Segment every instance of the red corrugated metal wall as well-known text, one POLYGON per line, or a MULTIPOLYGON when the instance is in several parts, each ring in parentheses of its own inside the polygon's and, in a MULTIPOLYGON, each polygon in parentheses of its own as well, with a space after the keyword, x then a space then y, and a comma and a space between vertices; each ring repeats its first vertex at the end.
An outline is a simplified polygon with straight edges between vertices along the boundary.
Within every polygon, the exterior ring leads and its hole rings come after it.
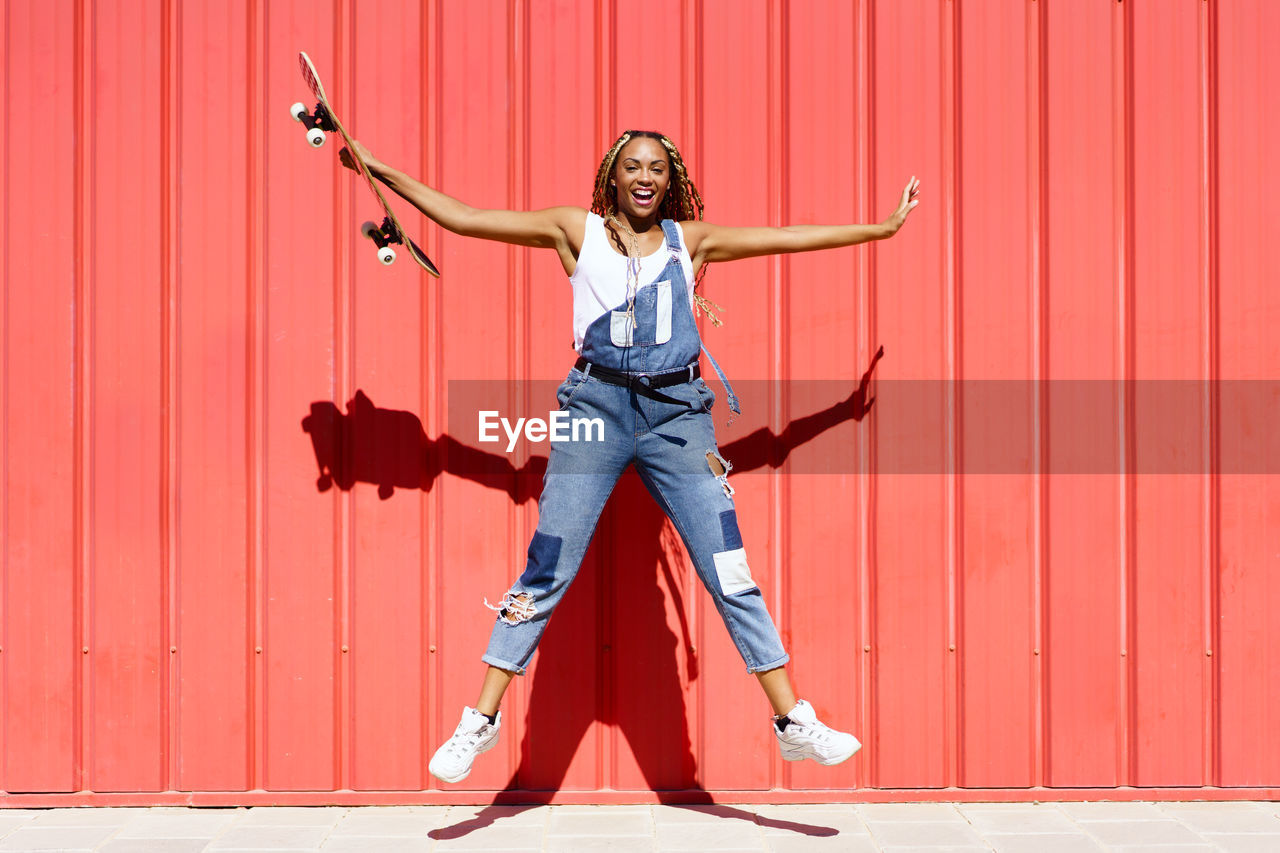
MULTIPOLYGON (((0 586, 0 804, 96 802, 366 802, 483 800, 496 790, 559 789, 559 799, 646 800, 657 789, 740 799, 1044 797, 1222 787, 1227 795, 1271 796, 1280 785, 1279 455, 1271 437, 1280 407, 1280 242, 1276 242, 1280 8, 1267 0, 705 0, 485 0, 477 2, 10 0, 3 18, 3 484, 3 582, 0 586), (532 672, 508 693, 504 739, 462 786, 439 791, 425 764, 478 687, 492 600, 519 571, 536 516, 539 446, 459 465, 450 380, 559 379, 570 364, 570 294, 555 256, 459 238, 409 218, 445 277, 433 281, 407 262, 381 269, 355 227, 375 211, 365 190, 335 164, 337 145, 312 153, 286 108, 305 96, 297 50, 309 51, 347 125, 381 157, 478 206, 586 205, 599 156, 623 127, 661 127, 680 144, 714 221, 730 224, 872 221, 886 215, 911 174, 924 178, 924 204, 889 244, 712 267, 706 291, 729 310, 706 339, 733 377, 756 381, 745 418, 721 430, 753 569, 792 653, 795 682, 829 720, 860 734, 867 748, 839 768, 782 765, 766 723, 767 711, 664 519, 632 474, 622 480, 532 672), (837 419, 796 452, 766 437, 847 396, 873 364, 870 413, 837 419)), ((510 412, 542 412, 552 384, 502 387, 510 412)))

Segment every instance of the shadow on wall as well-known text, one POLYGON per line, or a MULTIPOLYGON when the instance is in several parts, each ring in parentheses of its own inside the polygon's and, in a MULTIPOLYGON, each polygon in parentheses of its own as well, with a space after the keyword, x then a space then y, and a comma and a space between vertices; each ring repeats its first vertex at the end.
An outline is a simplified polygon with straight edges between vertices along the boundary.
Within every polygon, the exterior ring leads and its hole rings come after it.
MULTIPOLYGON (((548 457, 534 454, 520 467, 513 466, 508 455, 485 452, 463 443, 444 433, 437 439, 427 438, 419 418, 410 411, 379 408, 362 390, 357 390, 344 415, 333 401, 314 401, 300 425, 310 436, 319 472, 317 487, 322 493, 335 486, 348 491, 358 482, 377 485, 379 498, 389 499, 397 488, 429 491, 442 471, 464 477, 490 487, 505 490, 519 504, 538 497, 548 457)), ((777 435, 764 427, 719 448, 737 473, 783 465, 791 451, 845 420, 862 421, 875 401, 866 396, 872 374, 884 351, 881 346, 851 396, 819 412, 792 420, 777 435)))
POLYGON ((323 493, 335 485, 349 491, 358 481, 377 485, 379 498, 389 499, 397 488, 429 491, 440 474, 447 470, 496 488, 504 488, 520 503, 537 498, 548 457, 532 456, 522 467, 516 468, 505 455, 488 453, 464 444, 445 434, 434 440, 426 436, 419 418, 412 412, 379 408, 362 390, 357 390, 345 416, 332 401, 312 402, 309 415, 302 419, 302 430, 310 435, 319 471, 317 489, 323 493))
MULTIPOLYGON (((562 600, 540 644, 518 767, 490 805, 469 820, 431 832, 433 839, 458 838, 512 813, 505 803, 549 803, 565 779, 582 740, 595 720, 617 728, 627 739, 647 786, 667 802, 712 804, 712 796, 700 787, 687 722, 685 689, 700 676, 684 593, 690 586, 689 570, 677 535, 632 469, 619 482, 602 515, 593 544, 584 557, 584 571, 562 600), (645 627, 639 631, 614 631, 615 619, 600 615, 600 603, 617 600, 614 590, 625 590, 625 623, 645 627), (584 657, 583 637, 597 638, 603 649, 584 657), (595 703, 564 702, 566 695, 599 697, 595 703), (668 625, 667 612, 676 613, 680 637, 668 625), (603 585, 596 594, 582 592, 594 583, 603 585), (614 662, 626 659, 624 678, 614 662), (642 642, 643 655, 627 647, 642 642), (597 565, 607 565, 610 571, 589 571, 597 565)), ((517 469, 504 454, 484 453, 447 436, 429 440, 413 413, 379 408, 359 390, 344 416, 332 402, 316 402, 302 424, 312 441, 320 474, 317 489, 351 489, 356 482, 375 483, 383 500, 392 497, 396 488, 429 490, 443 470, 494 488, 503 489, 518 503, 538 497, 548 458, 536 455, 517 469)), ((737 472, 780 467, 792 450, 846 420, 862 421, 875 401, 866 397, 872 373, 884 350, 880 348, 851 396, 819 412, 792 421, 777 435, 764 427, 719 448, 737 472)), ((715 805, 711 813, 729 819, 743 819, 812 836, 837 834, 830 828, 766 819, 741 809, 715 805)))

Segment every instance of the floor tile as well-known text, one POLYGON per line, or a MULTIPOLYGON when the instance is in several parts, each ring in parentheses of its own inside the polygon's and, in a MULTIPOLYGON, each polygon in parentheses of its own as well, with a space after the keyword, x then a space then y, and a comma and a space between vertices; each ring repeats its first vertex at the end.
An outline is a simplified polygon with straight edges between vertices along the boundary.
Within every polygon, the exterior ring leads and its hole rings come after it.
POLYGON ((430 853, 436 842, 424 836, 414 838, 402 837, 345 835, 340 837, 331 836, 319 847, 320 853, 430 853))
POLYGON ((1078 821, 1156 820, 1164 820, 1168 817, 1152 803, 1138 802, 1071 802, 1057 804, 1063 813, 1078 821))
POLYGON ((1280 835, 1250 834, 1215 834, 1205 833, 1203 837, 1226 853, 1277 853, 1280 849, 1280 835))
POLYGON ((188 838, 130 838, 112 840, 95 850, 95 853, 202 853, 206 848, 208 842, 204 839, 188 838))
POLYGON ((656 850, 654 837, 621 836, 605 837, 549 836, 545 839, 544 853, 654 853, 656 850))
POLYGON ((29 826, 17 829, 5 836, 0 842, 0 851, 58 851, 62 853, 92 850, 106 842, 117 830, 111 827, 77 826, 29 826))
POLYGON ((949 844, 978 846, 983 844, 981 837, 966 823, 961 820, 921 822, 886 822, 868 820, 867 824, 872 838, 882 846, 924 846, 949 844))
POLYGON ((1220 849, 1210 844, 1184 845, 1160 845, 1123 846, 1109 848, 1112 853, 1221 853, 1220 849))
POLYGON ((1155 844, 1193 844, 1202 842, 1203 838, 1179 822, 1171 820, 1157 821, 1110 821, 1082 823, 1084 830, 1108 846, 1155 844))
POLYGON ((330 827, 336 824, 350 810, 343 807, 256 807, 247 810, 237 822, 237 826, 315 827, 319 826, 330 827))
POLYGON ((1254 803, 1234 802, 1218 803, 1168 803, 1159 805, 1160 810, 1169 817, 1177 820, 1198 832, 1241 833, 1263 832, 1280 833, 1280 817, 1273 812, 1254 803))
POLYGON ((838 835, 857 835, 870 837, 865 824, 854 810, 848 809, 835 811, 818 809, 793 811, 786 807, 760 807, 756 820, 767 837, 826 837, 838 835))
POLYGON ((234 849, 275 850, 313 850, 318 847, 329 833, 328 827, 303 826, 245 826, 236 824, 213 840, 208 846, 209 851, 234 849))
POLYGON ((0 838, 22 826, 33 824, 35 815, 35 811, 21 810, 0 810, 0 838))
POLYGON ((148 809, 142 808, 59 808, 46 810, 38 810, 31 825, 43 827, 121 827, 133 820, 148 813, 148 809))
POLYGON ((990 853, 991 848, 987 846, 954 845, 928 846, 891 846, 881 848, 881 853, 990 853))
POLYGON ((235 809, 191 809, 185 811, 175 812, 168 810, 142 813, 125 824, 116 837, 124 839, 172 838, 197 838, 212 839, 242 818, 246 812, 235 809))
POLYGON ((656 823, 655 833, 657 848, 663 851, 704 851, 724 849, 750 849, 760 851, 765 849, 764 835, 758 826, 740 821, 720 821, 708 823, 656 823))
POLYGON ((960 812, 978 832, 1010 834, 1045 833, 1070 834, 1080 832, 1079 825, 1053 805, 1021 804, 1013 808, 993 808, 965 805, 957 806, 960 812))
POLYGON ((653 818, 656 823, 716 823, 735 820, 745 823, 755 823, 755 813, 750 806, 675 806, 659 805, 653 807, 653 818))
POLYGON ((590 836, 628 836, 643 835, 651 838, 654 833, 654 820, 647 814, 618 814, 610 810, 592 814, 552 812, 546 831, 549 836, 569 835, 590 836))
POLYGON ((878 849, 872 839, 867 835, 841 834, 835 836, 814 838, 783 836, 769 836, 766 840, 770 853, 837 853, 875 853, 878 849))
POLYGON ((543 843, 543 832, 541 826, 489 825, 460 836, 438 839, 434 850, 439 851, 462 850, 541 850, 543 843))
POLYGON ((986 840, 997 853, 1104 853, 1107 849, 1089 836, 1078 833, 1042 834, 992 834, 984 836, 986 840))
POLYGON ((880 821, 884 822, 895 821, 915 822, 936 821, 953 821, 961 819, 955 805, 944 803, 888 803, 884 804, 861 804, 856 807, 859 814, 866 821, 880 821))
POLYGON ((378 808, 368 809, 353 809, 334 825, 331 833, 332 837, 351 836, 402 837, 426 837, 430 831, 445 825, 447 809, 441 808, 418 812, 388 811, 378 808))

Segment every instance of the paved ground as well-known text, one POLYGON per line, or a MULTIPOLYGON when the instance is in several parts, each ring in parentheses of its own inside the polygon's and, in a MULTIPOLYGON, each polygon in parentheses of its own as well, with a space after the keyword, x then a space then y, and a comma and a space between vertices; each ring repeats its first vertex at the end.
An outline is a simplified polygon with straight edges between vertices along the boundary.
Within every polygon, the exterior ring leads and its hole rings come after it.
POLYGON ((1074 853, 1078 851, 1280 853, 1280 803, 1191 803, 911 804, 764 806, 590 806, 183 809, 179 808, 0 810, 0 851, 107 851, 121 853, 272 850, 360 853, 464 850, 653 853, 660 851, 776 851, 780 853, 901 851, 998 851, 1002 853, 1074 853))

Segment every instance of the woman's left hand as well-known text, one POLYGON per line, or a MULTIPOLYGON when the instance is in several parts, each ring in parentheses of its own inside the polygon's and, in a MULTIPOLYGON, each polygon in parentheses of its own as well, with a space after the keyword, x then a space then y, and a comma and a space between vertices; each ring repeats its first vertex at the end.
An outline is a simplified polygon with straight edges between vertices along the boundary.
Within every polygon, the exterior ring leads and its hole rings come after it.
POLYGON ((882 224, 888 231, 887 236, 893 236, 904 224, 909 214, 919 203, 919 192, 920 182, 914 175, 903 190, 899 206, 882 224))

